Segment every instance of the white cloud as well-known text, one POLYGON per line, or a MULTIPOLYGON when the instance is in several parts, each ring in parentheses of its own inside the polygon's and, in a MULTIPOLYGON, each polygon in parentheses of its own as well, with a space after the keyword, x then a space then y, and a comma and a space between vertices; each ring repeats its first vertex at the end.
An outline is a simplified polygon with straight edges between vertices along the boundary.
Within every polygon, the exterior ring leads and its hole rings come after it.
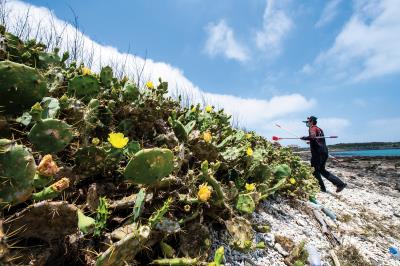
POLYGON ((227 112, 235 115, 239 120, 243 122, 245 127, 255 128, 259 127, 263 122, 270 121, 278 117, 282 117, 286 115, 307 110, 316 105, 316 101, 314 99, 308 100, 300 94, 295 94, 279 96, 273 96, 270 100, 248 99, 239 98, 231 95, 212 94, 206 93, 206 97, 210 103, 223 107, 227 112))
POLYGON ((235 39, 233 30, 224 20, 220 20, 217 24, 211 23, 206 27, 206 29, 208 36, 205 46, 205 52, 211 56, 223 55, 227 58, 237 60, 242 62, 248 60, 249 56, 246 48, 242 45, 235 39))
POLYGON ((400 51, 399 47, 400 41, 400 5, 398 0, 366 1, 354 1, 354 13, 338 35, 332 47, 319 55, 314 63, 327 71, 329 75, 333 75, 338 79, 349 79, 354 82, 365 80, 391 74, 400 73, 400 51))
POLYGON ((318 27, 316 28, 322 27, 326 25, 333 20, 336 16, 338 12, 338 5, 340 4, 341 0, 329 0, 327 4, 326 4, 318 21, 316 22, 315 27, 318 27))
POLYGON ((286 14, 283 8, 277 5, 282 3, 282 1, 278 2, 278 4, 273 0, 267 0, 267 5, 264 12, 263 19, 263 29, 257 32, 255 40, 258 48, 267 51, 272 55, 280 54, 281 49, 282 41, 291 29, 293 25, 292 21, 286 14))
MULTIPOLYGON (((130 78, 138 79, 138 71, 143 67, 141 82, 152 80, 156 85, 159 77, 169 82, 171 95, 181 95, 188 98, 190 102, 195 103, 205 101, 223 109, 232 114, 242 121, 241 125, 256 130, 263 124, 267 123, 268 121, 284 115, 300 112, 312 107, 315 103, 315 99, 307 99, 301 95, 295 94, 276 96, 268 100, 260 99, 251 99, 230 95, 225 95, 213 93, 207 93, 192 83, 189 79, 184 76, 183 71, 165 62, 157 62, 150 59, 146 60, 140 57, 118 51, 115 47, 102 45, 90 39, 89 37, 78 32, 81 36, 80 41, 82 44, 83 60, 89 60, 88 56, 93 55, 93 63, 91 67, 93 71, 98 72, 102 65, 110 65, 120 69, 125 65, 125 72, 130 78), (116 62, 125 62, 116 65, 116 62)), ((60 46, 61 50, 66 50, 70 48, 73 37, 76 33, 75 28, 71 25, 55 17, 49 9, 45 8, 41 8, 19 1, 8 1, 7 6, 10 10, 8 25, 9 30, 15 30, 19 27, 15 26, 22 21, 29 9, 28 23, 29 27, 27 31, 32 38, 36 33, 35 29, 41 29, 39 36, 44 40, 48 39, 51 33, 55 37, 62 35, 60 46)))

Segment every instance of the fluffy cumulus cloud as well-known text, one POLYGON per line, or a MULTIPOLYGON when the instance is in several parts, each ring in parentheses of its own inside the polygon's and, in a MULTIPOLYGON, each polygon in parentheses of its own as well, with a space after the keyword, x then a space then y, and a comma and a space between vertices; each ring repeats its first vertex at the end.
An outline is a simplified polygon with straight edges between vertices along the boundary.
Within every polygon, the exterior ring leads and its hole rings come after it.
MULTIPOLYGON (((164 62, 157 62, 150 59, 145 59, 128 53, 120 52, 116 48, 99 44, 77 30, 70 24, 55 17, 53 13, 46 8, 38 7, 19 1, 7 1, 8 15, 7 28, 12 31, 20 33, 26 38, 38 36, 44 41, 53 40, 58 40, 58 46, 63 50, 73 50, 73 42, 77 42, 81 52, 76 55, 78 59, 90 64, 93 71, 99 71, 102 66, 110 65, 120 73, 125 74, 141 84, 150 79, 156 83, 159 77, 169 82, 171 96, 183 95, 183 101, 194 103, 210 103, 220 108, 224 108, 227 112, 236 116, 241 121, 241 125, 257 130, 260 124, 264 124, 277 117, 303 111, 313 106, 316 100, 307 99, 301 95, 295 94, 277 96, 268 100, 258 99, 248 99, 236 96, 208 93, 202 90, 185 77, 181 70, 164 62), (21 23, 26 24, 25 31, 21 33, 21 23)), ((235 45, 231 44, 230 56, 245 57, 235 45)), ((233 40, 233 35, 229 30, 222 35, 233 40)), ((222 23, 222 28, 226 27, 222 23)))
POLYGON ((232 28, 227 24, 225 20, 220 20, 217 24, 211 23, 206 27, 206 30, 208 35, 207 40, 205 46, 205 50, 207 54, 211 56, 222 55, 227 58, 236 60, 241 61, 245 61, 249 58, 248 53, 246 48, 235 39, 234 32, 232 28))
POLYGON ((334 43, 331 48, 319 55, 315 61, 315 65, 326 70, 329 74, 334 76, 338 79, 348 79, 354 82, 357 82, 390 74, 400 73, 400 50, 398 47, 400 43, 400 5, 398 0, 386 0, 376 1, 354 0, 354 12, 350 18, 336 38, 334 43))
POLYGON ((316 22, 315 27, 319 28, 324 26, 331 22, 336 16, 338 12, 338 7, 341 1, 342 0, 329 0, 327 4, 326 4, 318 21, 316 22))
POLYGON ((263 26, 261 30, 257 31, 255 39, 258 48, 269 52, 272 54, 279 54, 281 50, 282 41, 292 28, 293 24, 292 20, 288 16, 285 12, 283 6, 285 1, 281 1, 267 0, 267 4, 264 12, 263 19, 263 26))

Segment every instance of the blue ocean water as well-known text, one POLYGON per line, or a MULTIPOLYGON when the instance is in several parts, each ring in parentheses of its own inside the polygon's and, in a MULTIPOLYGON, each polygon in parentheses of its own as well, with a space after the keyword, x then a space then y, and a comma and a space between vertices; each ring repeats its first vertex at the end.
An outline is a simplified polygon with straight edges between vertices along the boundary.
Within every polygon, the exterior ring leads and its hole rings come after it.
POLYGON ((400 156, 400 149, 383 149, 379 150, 353 150, 347 151, 331 152, 330 154, 334 156, 341 157, 363 156, 400 156))

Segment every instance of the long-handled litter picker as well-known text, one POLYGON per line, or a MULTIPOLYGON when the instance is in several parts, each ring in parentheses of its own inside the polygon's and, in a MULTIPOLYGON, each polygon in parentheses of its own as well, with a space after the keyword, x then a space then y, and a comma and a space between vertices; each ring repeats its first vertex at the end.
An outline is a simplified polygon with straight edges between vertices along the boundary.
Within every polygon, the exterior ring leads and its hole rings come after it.
MULTIPOLYGON (((272 140, 277 141, 283 139, 302 139, 298 137, 282 137, 274 136, 273 135, 272 140)), ((317 136, 319 137, 314 137, 318 139, 325 138, 338 138, 338 136, 317 136)))
MULTIPOLYGON (((292 139, 300 139, 302 138, 295 133, 285 128, 278 124, 276 124, 274 125, 281 129, 287 132, 293 136, 294 136, 296 137, 292 139)), ((329 154, 328 156, 334 160, 334 161, 338 162, 337 158, 329 154)), ((329 136, 332 138, 337 138, 337 136, 329 136)), ((305 142, 307 141, 305 140, 304 140, 305 142)), ((319 138, 318 136, 317 138, 319 138)), ((325 138, 327 138, 326 136, 325 138)))

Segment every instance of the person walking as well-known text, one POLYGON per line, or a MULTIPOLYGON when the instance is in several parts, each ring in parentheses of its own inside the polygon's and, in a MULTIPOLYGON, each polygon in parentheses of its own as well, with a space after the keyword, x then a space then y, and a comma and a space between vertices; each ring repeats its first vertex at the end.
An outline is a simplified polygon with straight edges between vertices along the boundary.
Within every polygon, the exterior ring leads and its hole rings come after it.
POLYGON ((317 126, 317 117, 313 116, 309 116, 306 121, 304 121, 309 129, 309 136, 300 137, 302 138, 300 139, 309 141, 311 153, 311 165, 314 169, 314 175, 318 181, 322 192, 326 192, 326 188, 321 176, 323 176, 337 187, 336 192, 341 192, 347 185, 338 177, 332 174, 325 169, 325 165, 328 158, 328 150, 324 136, 323 130, 317 126))

